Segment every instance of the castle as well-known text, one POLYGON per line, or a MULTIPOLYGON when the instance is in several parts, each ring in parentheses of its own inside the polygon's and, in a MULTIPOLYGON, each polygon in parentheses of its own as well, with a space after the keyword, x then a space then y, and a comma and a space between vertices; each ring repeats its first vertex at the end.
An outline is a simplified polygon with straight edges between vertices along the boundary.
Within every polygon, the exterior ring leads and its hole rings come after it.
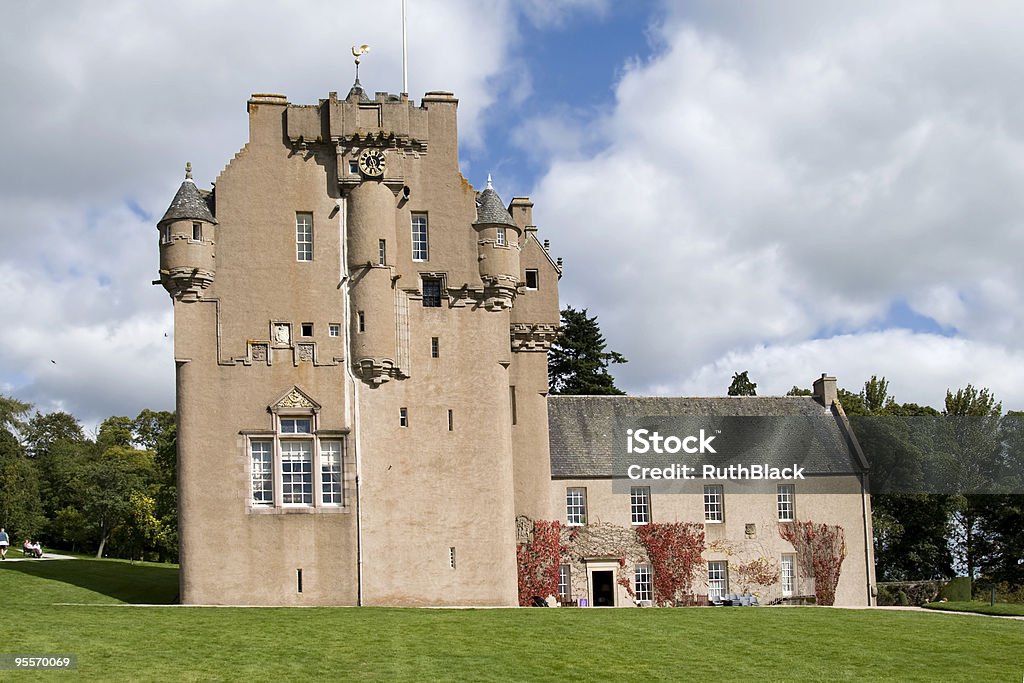
MULTIPOLYGON (((255 94, 248 100, 249 141, 218 176, 212 192, 198 189, 189 171, 159 224, 160 280, 173 300, 178 425, 181 601, 190 604, 324 605, 516 605, 518 596, 516 520, 559 520, 567 526, 629 528, 652 520, 699 519, 708 527, 708 573, 707 594, 727 592, 730 561, 735 567, 751 538, 778 564, 780 594, 798 592, 793 548, 772 531, 782 511, 781 486, 731 497, 729 488, 697 487, 692 495, 658 495, 642 485, 618 491, 604 443, 611 414, 708 410, 727 415, 790 413, 828 415, 834 432, 820 481, 839 480, 843 492, 785 489, 798 510, 845 525, 848 554, 836 602, 870 604, 873 579, 866 473, 835 397, 835 379, 821 378, 812 398, 731 400, 651 405, 625 397, 548 397, 547 352, 558 331, 560 266, 537 235, 530 199, 516 196, 506 205, 490 186, 477 193, 458 166, 457 100, 450 92, 428 92, 418 106, 405 95, 365 94, 358 81, 343 99, 333 93, 315 105, 291 105, 283 95, 255 94)), ((643 604, 652 571, 641 556, 633 567, 596 541, 561 566, 559 591, 565 599, 600 605, 643 604)))

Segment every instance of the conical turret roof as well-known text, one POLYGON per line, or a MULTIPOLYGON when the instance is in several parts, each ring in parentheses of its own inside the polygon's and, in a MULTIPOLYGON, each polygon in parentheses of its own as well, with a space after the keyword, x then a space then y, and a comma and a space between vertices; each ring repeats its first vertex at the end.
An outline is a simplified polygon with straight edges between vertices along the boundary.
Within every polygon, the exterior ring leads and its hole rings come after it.
POLYGON ((489 224, 506 225, 513 227, 517 227, 497 192, 492 189, 490 176, 488 176, 487 188, 477 195, 476 199, 477 213, 477 219, 473 225, 485 225, 489 224))
POLYGON ((164 215, 158 224, 170 221, 181 220, 202 220, 214 224, 218 223, 210 211, 209 206, 192 179, 190 162, 186 166, 186 177, 164 215))

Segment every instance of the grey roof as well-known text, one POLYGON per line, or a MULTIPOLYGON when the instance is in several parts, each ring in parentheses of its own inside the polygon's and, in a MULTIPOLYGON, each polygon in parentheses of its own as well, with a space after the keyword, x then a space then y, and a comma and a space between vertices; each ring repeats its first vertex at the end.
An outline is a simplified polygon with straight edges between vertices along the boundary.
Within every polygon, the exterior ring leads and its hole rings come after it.
POLYGON ((476 201, 477 209, 477 219, 473 225, 481 225, 492 224, 505 225, 517 227, 499 196, 492 188, 489 187, 478 194, 476 201))
POLYGON ((207 201, 191 179, 186 179, 182 184, 163 217, 159 223, 183 219, 192 220, 202 220, 216 225, 216 220, 211 212, 207 201))
POLYGON ((717 465, 765 463, 783 468, 799 462, 808 474, 844 474, 864 471, 852 442, 847 439, 838 416, 810 397, 708 397, 550 396, 548 402, 550 456, 552 476, 558 478, 583 478, 620 476, 625 457, 635 461, 636 455, 625 456, 626 429, 663 425, 662 436, 685 436, 702 428, 709 434, 717 434, 717 454, 658 456, 664 462, 686 460, 687 464, 710 464, 717 465), (686 430, 685 435, 671 430, 672 425, 686 430))

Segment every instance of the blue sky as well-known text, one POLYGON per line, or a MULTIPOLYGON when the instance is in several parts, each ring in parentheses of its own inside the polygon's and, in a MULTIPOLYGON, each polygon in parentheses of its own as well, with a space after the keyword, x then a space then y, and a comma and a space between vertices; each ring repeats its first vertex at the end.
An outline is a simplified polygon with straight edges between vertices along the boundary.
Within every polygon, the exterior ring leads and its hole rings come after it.
MULTIPOLYGON (((733 372, 748 369, 761 394, 782 393, 827 371, 852 390, 873 374, 886 375, 896 399, 940 406, 946 391, 971 383, 992 388, 1008 409, 1024 409, 1024 276, 1017 264, 1024 245, 1024 99, 1018 86, 1024 61, 1021 5, 926 2, 612 2, 608 0, 409 0, 410 95, 449 89, 459 97, 462 172, 479 188, 490 172, 503 199, 530 194, 542 235, 566 262, 561 301, 598 314, 610 345, 631 360, 614 370, 622 387, 636 394, 711 395, 724 393, 733 372)), ((167 6, 121 0, 8 4, 0 8, 0 61, 8 104, 0 113, 0 272, 5 341, 0 347, 0 390, 46 410, 67 409, 91 426, 108 415, 174 407, 170 303, 157 286, 156 222, 177 190, 185 160, 192 161, 199 186, 208 186, 248 136, 245 102, 251 92, 281 92, 297 103, 310 103, 352 85, 351 44, 369 43, 360 78, 367 90, 401 90, 400 3, 315 0, 291 3, 186 0, 167 6)))

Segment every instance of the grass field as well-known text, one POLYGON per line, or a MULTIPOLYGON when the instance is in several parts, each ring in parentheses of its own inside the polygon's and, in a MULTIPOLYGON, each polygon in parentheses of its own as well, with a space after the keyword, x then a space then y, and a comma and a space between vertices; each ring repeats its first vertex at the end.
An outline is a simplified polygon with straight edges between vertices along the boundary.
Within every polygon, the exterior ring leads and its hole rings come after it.
POLYGON ((1024 616, 1024 605, 1019 604, 999 603, 992 605, 988 602, 976 601, 958 602, 932 603, 925 605, 926 608, 943 611, 968 612, 998 616, 1024 616))
POLYGON ((594 609, 414 610, 375 608, 299 609, 106 606, 101 603, 171 601, 176 593, 176 568, 88 559, 46 562, 0 563, 0 652, 34 655, 77 654, 75 679, 114 680, 308 679, 353 680, 675 680, 685 678, 729 680, 1020 680, 1024 672, 1024 622, 942 614, 813 608, 598 610, 594 609))

